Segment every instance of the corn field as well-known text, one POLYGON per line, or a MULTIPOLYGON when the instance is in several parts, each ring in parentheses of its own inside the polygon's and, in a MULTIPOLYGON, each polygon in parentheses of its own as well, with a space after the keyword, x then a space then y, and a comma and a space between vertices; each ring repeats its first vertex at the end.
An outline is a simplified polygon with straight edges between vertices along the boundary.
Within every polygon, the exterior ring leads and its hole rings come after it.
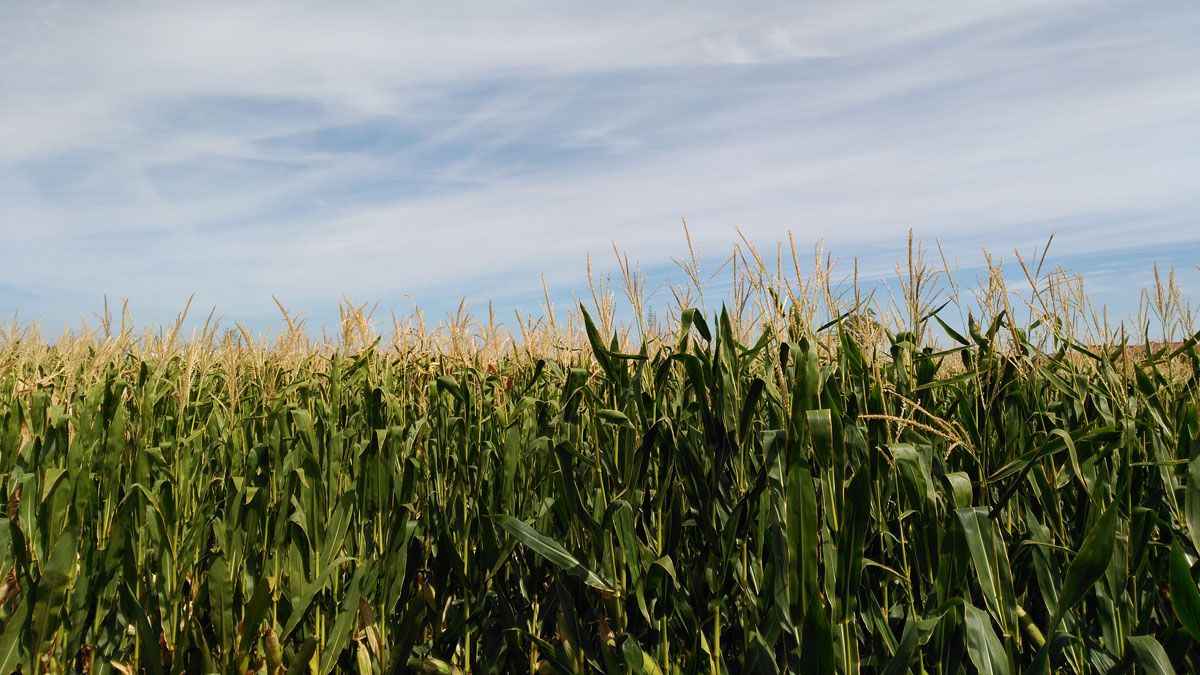
MULTIPOLYGON (((1061 279, 1021 262, 1031 284, 1022 308, 996 272, 981 282, 975 301, 943 276, 930 296, 931 272, 918 257, 903 268, 894 312, 875 311, 856 289, 839 294, 828 273, 786 281, 749 247, 743 247, 728 305, 707 311, 685 291, 669 318, 618 326, 603 284, 594 307, 532 325, 523 339, 499 340, 483 322, 473 334, 437 341, 433 330, 409 329, 406 343, 373 340, 358 306, 336 347, 310 346, 290 317, 284 337, 267 345, 244 333, 135 336, 129 328, 68 335, 52 343, 14 326, 0 342, 0 672, 171 673, 546 673, 992 673, 1200 672, 1200 353, 1190 313, 1171 280, 1145 296, 1158 338, 1110 329, 1061 279)), ((625 286, 637 295, 638 273, 625 267, 625 286)))

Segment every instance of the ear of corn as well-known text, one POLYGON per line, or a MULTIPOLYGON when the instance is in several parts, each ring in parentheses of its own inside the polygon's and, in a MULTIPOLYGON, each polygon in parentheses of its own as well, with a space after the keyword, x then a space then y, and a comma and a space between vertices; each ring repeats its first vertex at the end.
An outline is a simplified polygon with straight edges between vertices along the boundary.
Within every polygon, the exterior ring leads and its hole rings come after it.
POLYGON ((505 355, 453 354, 428 346, 406 351, 380 349, 367 328, 348 326, 342 349, 328 353, 246 346, 164 348, 97 337, 50 346, 10 335, 0 348, 0 672, 633 672, 1072 672, 1200 670, 1200 595, 1196 566, 1200 536, 1200 357, 1194 336, 1164 347, 1097 346, 1062 326, 1066 313, 1019 325, 997 296, 983 297, 961 332, 914 296, 905 325, 886 331, 865 312, 836 310, 827 325, 804 318, 802 298, 778 304, 773 314, 752 322, 737 307, 710 315, 688 307, 673 329, 633 347, 607 317, 578 314, 578 350, 510 351, 505 355), (954 345, 934 348, 935 331, 954 345))

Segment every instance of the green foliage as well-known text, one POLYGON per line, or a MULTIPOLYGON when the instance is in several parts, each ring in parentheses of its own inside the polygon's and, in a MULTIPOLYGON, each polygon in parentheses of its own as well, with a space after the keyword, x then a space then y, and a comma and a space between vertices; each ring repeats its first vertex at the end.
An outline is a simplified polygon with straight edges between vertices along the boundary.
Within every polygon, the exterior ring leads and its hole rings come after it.
POLYGON ((752 347, 737 342, 728 316, 686 310, 677 336, 627 355, 584 314, 588 352, 567 363, 512 356, 490 363, 368 350, 292 363, 263 352, 230 368, 197 369, 180 355, 97 353, 79 362, 56 353, 0 372, 0 671, 43 672, 791 672, 1200 672, 1198 363, 1195 341, 1141 356, 1060 342, 1056 352, 1037 350, 1003 314, 961 335, 931 313, 957 347, 943 353, 917 343, 925 326, 874 346, 835 320, 818 333, 766 334, 752 347))

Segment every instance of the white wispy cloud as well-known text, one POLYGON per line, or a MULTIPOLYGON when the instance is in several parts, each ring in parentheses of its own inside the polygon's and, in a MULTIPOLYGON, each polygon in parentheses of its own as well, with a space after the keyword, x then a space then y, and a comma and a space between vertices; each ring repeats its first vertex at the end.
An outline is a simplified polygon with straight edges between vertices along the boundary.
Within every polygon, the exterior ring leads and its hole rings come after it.
POLYGON ((457 294, 537 297, 540 274, 565 287, 577 284, 586 252, 604 255, 613 239, 649 266, 663 264, 680 250, 679 216, 710 251, 735 239, 734 226, 767 245, 792 230, 802 242, 822 238, 843 255, 893 256, 909 227, 967 257, 979 246, 1026 246, 1058 230, 1058 252, 1078 260, 1135 245, 1144 257, 1184 265, 1198 248, 1200 143, 1200 11, 1185 3, 1100 7, 1063 3, 809 3, 805 5, 704 3, 668 8, 634 4, 492 3, 407 6, 397 3, 50 3, 15 0, 0 8, 0 248, 0 311, 62 323, 97 308, 102 294, 129 297, 146 318, 165 318, 191 293, 236 319, 261 320, 273 313, 272 292, 324 321, 344 293, 399 306, 405 293, 437 303, 457 294))

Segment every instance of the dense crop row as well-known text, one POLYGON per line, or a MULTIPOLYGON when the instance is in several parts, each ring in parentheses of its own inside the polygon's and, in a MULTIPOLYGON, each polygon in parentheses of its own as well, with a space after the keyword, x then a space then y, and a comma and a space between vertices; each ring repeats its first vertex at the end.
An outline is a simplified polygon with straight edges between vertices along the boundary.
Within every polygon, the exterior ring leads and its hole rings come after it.
POLYGON ((293 360, 257 352, 228 367, 196 367, 182 352, 94 351, 71 359, 50 347, 34 362, 13 355, 0 369, 0 671, 171 672, 451 672, 1014 672, 1200 671, 1200 594, 1195 567, 1200 541, 1200 357, 1194 340, 1148 349, 1091 347, 1059 335, 1040 349, 1002 315, 961 334, 931 316, 875 345, 839 322, 738 343, 727 316, 686 311, 668 345, 626 354, 588 322, 589 351, 566 359, 507 357, 486 362, 365 349, 293 360), (951 342, 938 351, 916 341, 934 328, 951 342))

